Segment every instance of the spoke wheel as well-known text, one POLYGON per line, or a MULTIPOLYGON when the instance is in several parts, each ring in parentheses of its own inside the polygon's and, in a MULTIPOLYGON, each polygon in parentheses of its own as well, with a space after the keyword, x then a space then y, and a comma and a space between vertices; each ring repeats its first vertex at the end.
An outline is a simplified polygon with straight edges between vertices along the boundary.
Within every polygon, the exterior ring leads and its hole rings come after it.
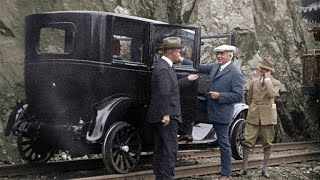
POLYGON ((134 169, 138 163, 140 158, 142 146, 140 136, 134 127, 123 121, 120 121, 115 123, 110 127, 106 133, 106 137, 105 137, 102 149, 102 154, 104 163, 108 172, 111 173, 127 173, 134 169))
POLYGON ((25 160, 30 163, 39 163, 46 162, 52 157, 54 152, 50 145, 42 141, 37 137, 34 137, 34 135, 25 135, 23 132, 22 134, 18 136, 17 141, 18 148, 21 158, 25 160))
POLYGON ((54 151, 52 146, 44 139, 46 138, 39 138, 42 136, 38 133, 40 128, 39 128, 38 124, 34 122, 34 117, 31 116, 28 112, 27 105, 23 105, 23 107, 18 110, 16 116, 16 122, 17 122, 14 127, 15 134, 17 135, 17 142, 18 150, 20 154, 21 158, 30 163, 40 163, 48 161, 53 155, 54 151))
POLYGON ((237 160, 241 160, 243 157, 243 151, 241 143, 241 138, 244 131, 245 124, 245 120, 243 119, 237 119, 233 126, 231 130, 230 141, 232 152, 232 154, 233 158, 237 160))

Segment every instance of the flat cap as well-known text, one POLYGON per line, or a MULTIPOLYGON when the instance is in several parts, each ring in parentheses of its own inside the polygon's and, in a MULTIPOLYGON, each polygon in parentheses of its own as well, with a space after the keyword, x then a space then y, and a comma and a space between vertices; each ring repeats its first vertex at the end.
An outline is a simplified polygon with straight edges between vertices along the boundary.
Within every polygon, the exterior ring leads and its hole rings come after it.
POLYGON ((214 50, 214 52, 235 52, 236 48, 235 46, 227 45, 223 45, 216 47, 214 50))

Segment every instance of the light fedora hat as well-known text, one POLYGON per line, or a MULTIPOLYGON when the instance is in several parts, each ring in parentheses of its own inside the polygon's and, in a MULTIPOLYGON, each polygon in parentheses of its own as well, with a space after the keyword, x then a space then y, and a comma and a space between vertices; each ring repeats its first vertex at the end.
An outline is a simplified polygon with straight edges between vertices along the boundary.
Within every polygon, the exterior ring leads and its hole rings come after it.
POLYGON ((236 47, 235 46, 227 45, 223 45, 216 47, 214 50, 214 52, 235 52, 236 51, 236 47))
POLYGON ((266 58, 264 58, 260 64, 259 68, 260 67, 261 68, 268 69, 274 72, 275 71, 274 66, 274 60, 272 58, 268 57, 266 58))
POLYGON ((165 50, 166 49, 181 49, 185 46, 182 46, 181 41, 181 39, 177 37, 168 37, 163 39, 163 43, 160 45, 159 49, 165 50))

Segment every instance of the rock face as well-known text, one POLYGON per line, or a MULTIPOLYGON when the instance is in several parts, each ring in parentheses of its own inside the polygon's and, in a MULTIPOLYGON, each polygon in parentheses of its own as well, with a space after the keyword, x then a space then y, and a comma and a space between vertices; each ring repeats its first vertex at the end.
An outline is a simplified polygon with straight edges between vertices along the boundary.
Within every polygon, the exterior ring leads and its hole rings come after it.
MULTIPOLYGON (((213 35, 231 33, 236 35, 235 45, 239 48, 236 55, 248 82, 256 75, 256 68, 261 60, 261 57, 270 56, 276 60, 276 73, 273 75, 283 83, 284 92, 278 102, 280 123, 288 136, 294 138, 300 137, 304 138, 309 137, 319 130, 319 104, 302 95, 299 89, 301 85, 301 56, 309 49, 319 48, 320 43, 314 41, 312 34, 307 30, 311 28, 297 13, 297 9, 302 3, 298 0, 172 0, 102 0, 98 1, 70 0, 39 1, 35 0, 2 0, 0 8, 0 107, 0 133, 1 133, 12 108, 16 100, 24 98, 23 75, 23 57, 24 53, 23 32, 24 17, 28 14, 47 11, 66 10, 89 10, 106 11, 138 16, 159 20, 174 24, 183 24, 201 26, 203 35, 213 35)), ((0 135, 0 149, 7 146, 6 142, 0 135)))

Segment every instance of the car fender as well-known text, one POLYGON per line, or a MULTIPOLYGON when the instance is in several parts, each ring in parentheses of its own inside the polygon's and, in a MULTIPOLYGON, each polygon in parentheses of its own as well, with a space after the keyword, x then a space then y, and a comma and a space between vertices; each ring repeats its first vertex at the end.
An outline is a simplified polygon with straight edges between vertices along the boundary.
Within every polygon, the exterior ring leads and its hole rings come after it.
POLYGON ((29 104, 25 104, 24 101, 20 100, 17 100, 15 107, 12 110, 9 116, 6 127, 5 126, 4 135, 7 136, 8 136, 12 133, 10 132, 15 132, 15 131, 17 128, 17 124, 20 123, 22 117, 22 113, 27 109, 28 105, 29 104))
POLYGON ((95 105, 94 106, 93 108, 95 112, 93 117, 90 123, 89 128, 86 135, 86 140, 90 141, 91 142, 96 142, 103 139, 104 138, 102 138, 106 131, 109 127, 105 127, 112 124, 115 120, 112 115, 116 113, 120 113, 129 108, 131 104, 132 100, 130 97, 126 96, 121 96, 119 97, 110 97, 95 105))
POLYGON ((234 110, 232 120, 232 122, 229 128, 229 134, 230 136, 235 127, 236 123, 239 119, 244 119, 247 117, 239 117, 239 114, 240 116, 242 112, 247 112, 249 107, 247 104, 243 103, 237 103, 236 105, 235 103, 234 110))
MULTIPOLYGON (((237 103, 236 105, 235 103, 234 110, 232 118, 232 122, 237 118, 239 114, 245 110, 247 111, 249 107, 247 104, 243 103, 237 103)), ((241 117, 244 118, 246 117, 241 117)))

